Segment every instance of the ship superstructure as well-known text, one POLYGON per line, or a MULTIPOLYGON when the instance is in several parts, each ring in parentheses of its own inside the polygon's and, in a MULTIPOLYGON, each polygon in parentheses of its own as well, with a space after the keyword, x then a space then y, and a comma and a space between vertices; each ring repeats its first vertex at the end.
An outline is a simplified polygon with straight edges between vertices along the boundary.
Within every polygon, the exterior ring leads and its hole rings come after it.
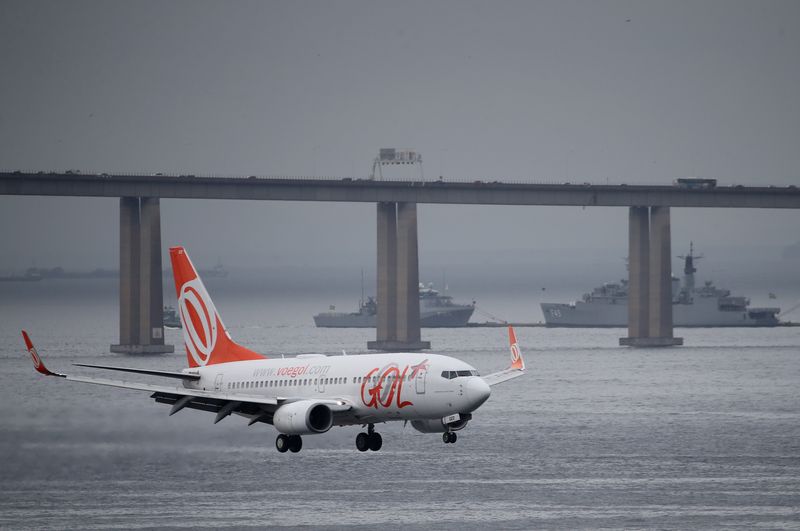
MULTIPOLYGON (((419 288, 420 316, 420 325, 427 328, 440 327, 465 327, 475 309, 475 302, 468 304, 455 303, 450 295, 442 294, 430 284, 426 286, 420 283, 419 288)), ((358 311, 350 313, 336 311, 334 306, 328 311, 315 315, 314 320, 317 327, 344 328, 375 328, 377 320, 377 303, 373 297, 361 298, 358 311)))
MULTIPOLYGON (((750 302, 747 297, 731 295, 731 291, 716 287, 711 280, 699 287, 695 286, 696 261, 703 257, 695 254, 691 243, 689 253, 679 257, 684 261, 683 282, 672 276, 672 302, 674 327, 769 327, 779 325, 777 315, 781 308, 771 307, 758 308, 749 306, 750 302)), ((581 300, 569 303, 542 303, 541 307, 547 327, 626 327, 628 322, 628 281, 623 279, 618 283, 607 283, 593 289, 591 293, 584 294, 581 300)))

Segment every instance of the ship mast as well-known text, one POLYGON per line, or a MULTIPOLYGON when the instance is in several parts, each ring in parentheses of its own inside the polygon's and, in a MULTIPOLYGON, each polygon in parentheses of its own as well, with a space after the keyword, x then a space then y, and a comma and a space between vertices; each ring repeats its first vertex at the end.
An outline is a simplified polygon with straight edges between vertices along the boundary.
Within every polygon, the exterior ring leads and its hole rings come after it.
POLYGON ((359 308, 363 308, 365 300, 364 283, 364 270, 362 266, 361 271, 361 297, 359 303, 359 308))
POLYGON ((694 255, 693 248, 693 242, 690 240, 690 249, 688 254, 679 256, 677 257, 684 260, 684 289, 689 295, 693 292, 695 285, 694 274, 697 270, 694 266, 694 261, 703 258, 703 255, 694 255))

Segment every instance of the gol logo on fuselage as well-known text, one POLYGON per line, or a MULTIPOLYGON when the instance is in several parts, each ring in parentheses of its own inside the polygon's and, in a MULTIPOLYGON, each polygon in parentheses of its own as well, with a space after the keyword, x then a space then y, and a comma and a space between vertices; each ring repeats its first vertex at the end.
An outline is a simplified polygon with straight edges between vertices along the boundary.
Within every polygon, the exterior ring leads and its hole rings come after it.
POLYGON ((422 371, 428 370, 428 359, 414 366, 408 365, 401 372, 397 364, 393 363, 386 366, 382 369, 377 367, 371 370, 365 377, 361 387, 361 400, 368 407, 381 408, 390 408, 395 402, 398 409, 414 405, 412 401, 401 399, 403 386, 407 378, 412 381, 422 371))

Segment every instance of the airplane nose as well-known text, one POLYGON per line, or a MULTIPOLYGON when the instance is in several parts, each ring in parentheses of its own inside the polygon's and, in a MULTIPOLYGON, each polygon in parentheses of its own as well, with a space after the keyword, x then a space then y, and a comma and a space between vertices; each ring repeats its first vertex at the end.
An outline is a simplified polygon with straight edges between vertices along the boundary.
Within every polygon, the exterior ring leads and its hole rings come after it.
POLYGON ((471 377, 466 384, 466 394, 471 406, 473 410, 476 409, 488 399, 491 393, 491 388, 481 377, 471 377))

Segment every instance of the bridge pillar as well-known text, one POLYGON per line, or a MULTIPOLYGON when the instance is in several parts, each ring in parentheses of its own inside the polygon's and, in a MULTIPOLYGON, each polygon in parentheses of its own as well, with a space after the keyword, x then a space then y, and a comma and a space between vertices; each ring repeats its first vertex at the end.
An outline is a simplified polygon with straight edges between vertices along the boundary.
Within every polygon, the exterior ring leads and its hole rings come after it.
POLYGON ((393 202, 382 202, 377 204, 377 303, 376 342, 396 341, 397 337, 397 309, 396 305, 397 295, 397 204, 393 202))
POLYGON ((120 344, 110 346, 110 351, 117 353, 166 353, 175 351, 173 346, 164 344, 162 305, 163 304, 160 231, 160 200, 156 198, 140 198, 122 197, 120 201, 120 344))
POLYGON ((631 207, 629 215, 629 285, 628 308, 628 337, 620 338, 620 345, 643 347, 670 346, 683 344, 683 339, 673 337, 671 273, 671 240, 669 207, 631 207))
POLYGON ((647 338, 649 333, 649 212, 647 207, 630 207, 629 212, 629 253, 628 318, 628 338, 647 338))
POLYGON ((419 284, 418 262, 417 211, 416 203, 398 203, 398 240, 397 297, 397 340, 411 345, 419 343, 421 338, 420 323, 419 284))
POLYGON ((378 248, 377 297, 378 313, 377 317, 376 340, 368 342, 367 347, 374 350, 395 351, 414 351, 430 348, 430 342, 420 340, 419 287, 416 203, 390 203, 378 203, 378 248))
POLYGON ((130 345, 138 343, 139 326, 139 309, 140 299, 139 295, 140 225, 139 198, 120 197, 120 246, 119 250, 120 266, 119 288, 120 345, 111 346, 112 352, 119 346, 124 345, 130 345))

